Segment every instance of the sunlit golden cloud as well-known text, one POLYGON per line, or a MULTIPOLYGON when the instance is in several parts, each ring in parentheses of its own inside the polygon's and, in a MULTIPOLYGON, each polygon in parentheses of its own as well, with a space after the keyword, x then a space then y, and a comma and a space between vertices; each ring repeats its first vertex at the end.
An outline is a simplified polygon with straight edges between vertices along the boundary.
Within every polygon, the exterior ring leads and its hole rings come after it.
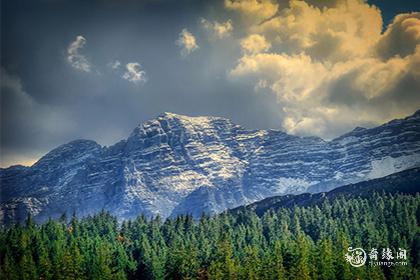
POLYGON ((271 43, 266 40, 264 36, 257 34, 252 34, 247 37, 243 39, 242 39, 240 43, 242 48, 245 53, 249 53, 253 54, 254 53, 258 53, 268 51, 271 47, 271 43))
POLYGON ((229 19, 224 22, 213 21, 213 22, 203 18, 200 21, 203 27, 211 32, 213 36, 214 36, 220 39, 230 36, 233 29, 232 21, 229 19))
POLYGON ((198 44, 194 35, 186 29, 183 29, 180 33, 178 38, 175 44, 181 48, 181 55, 185 57, 191 53, 199 48, 198 44))
MULTIPOLYGON (((316 6, 303 1, 292 1, 283 8, 270 2, 274 12, 269 16, 266 11, 265 21, 242 26, 247 35, 238 41, 244 52, 228 75, 236 81, 255 81, 255 91, 268 91, 276 95, 279 108, 285 114, 281 124, 289 133, 320 136, 326 138, 331 138, 358 125, 376 125, 391 119, 404 116, 408 111, 413 112, 420 107, 420 52, 420 26, 419 13, 397 15, 394 20, 382 34, 382 14, 378 8, 363 1, 353 0, 338 1, 331 7, 316 6)), ((263 13, 258 9, 249 7, 253 5, 270 5, 266 2, 236 1, 234 5, 228 0, 227 7, 245 15, 251 13, 263 13)))

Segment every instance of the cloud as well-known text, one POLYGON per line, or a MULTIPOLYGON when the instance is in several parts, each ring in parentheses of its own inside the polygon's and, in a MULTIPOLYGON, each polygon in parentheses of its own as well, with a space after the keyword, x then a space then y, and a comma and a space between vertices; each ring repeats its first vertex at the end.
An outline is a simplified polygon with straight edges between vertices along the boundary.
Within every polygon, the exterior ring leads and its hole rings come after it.
POLYGON ((18 163, 25 164, 30 164, 43 153, 39 150, 43 150, 45 143, 50 143, 59 134, 63 135, 70 133, 74 130, 74 125, 65 111, 61 109, 56 108, 40 103, 24 90, 23 84, 21 80, 18 76, 10 74, 2 67, 0 70, 0 89, 1 93, 0 98, 0 119, 2 120, 0 128, 0 141, 2 145, 0 151, 0 165, 3 167, 18 163), (20 155, 15 151, 24 152, 25 155, 20 155))
POLYGON ((200 47, 197 45, 196 38, 187 29, 183 29, 180 33, 178 38, 176 41, 176 45, 180 47, 181 49, 181 55, 185 57, 200 47))
POLYGON ((219 22, 215 21, 211 22, 203 18, 201 20, 201 25, 206 29, 212 32, 212 34, 220 39, 230 36, 233 29, 232 21, 230 19, 224 22, 219 22))
POLYGON ((109 63, 108 65, 111 69, 116 70, 120 68, 121 64, 122 63, 118 60, 116 60, 114 61, 109 63))
POLYGON ((279 11, 278 15, 258 25, 254 25, 249 28, 251 33, 263 34, 266 38, 272 42, 274 49, 289 54, 295 54, 304 51, 309 54, 314 58, 320 60, 328 60, 334 62, 355 57, 363 56, 370 51, 372 46, 379 39, 382 28, 382 22, 381 13, 379 9, 362 1, 354 0, 345 0, 337 2, 335 6, 330 8, 313 6, 304 1, 290 1, 289 6, 279 11))
POLYGON ((253 34, 241 40, 240 44, 244 52, 254 54, 267 51, 271 48, 271 43, 266 40, 264 36, 257 34, 253 34))
POLYGON ((312 94, 320 85, 323 79, 327 76, 328 72, 327 68, 321 63, 312 61, 310 57, 304 54, 291 56, 285 54, 263 53, 242 56, 235 68, 231 70, 230 75, 233 77, 242 77, 253 80, 257 83, 261 84, 263 80, 264 87, 267 87, 277 94, 279 102, 290 105, 297 103, 301 104, 305 101, 309 103, 320 97, 312 94))
POLYGON ((146 82, 147 80, 146 76, 146 72, 142 69, 141 65, 137 62, 131 62, 126 64, 126 71, 122 76, 122 78, 126 80, 135 84, 142 84, 146 82))
POLYGON ((279 5, 273 1, 269 0, 225 0, 224 4, 227 9, 236 11, 240 13, 246 21, 250 21, 258 24, 265 20, 270 18, 275 15, 278 9, 279 5))
POLYGON ((303 1, 290 1, 289 5, 277 11, 276 15, 262 23, 243 27, 247 35, 239 41, 244 53, 229 72, 229 76, 232 80, 245 83, 253 82, 255 91, 274 94, 283 117, 281 121, 283 128, 290 133, 302 135, 317 135, 328 139, 333 138, 357 126, 373 126, 395 118, 399 118, 420 109, 420 100, 418 91, 420 87, 420 29, 419 13, 398 15, 382 35, 382 20, 380 12, 377 8, 362 1, 350 0, 341 0, 328 7, 320 8, 303 1))
POLYGON ((80 35, 76 37, 76 39, 68 46, 67 51, 67 55, 68 53, 67 59, 70 65, 74 68, 78 70, 86 72, 90 72, 91 70, 91 65, 85 56, 79 53, 80 50, 84 47, 86 43, 86 39, 82 36, 80 35))
POLYGON ((378 42, 376 47, 377 49, 378 55, 384 59, 388 59, 396 55, 404 57, 404 56, 412 54, 420 42, 420 13, 416 13, 406 14, 401 14, 395 17, 393 21, 378 42))
POLYGON ((417 91, 420 86, 420 46, 414 54, 403 58, 397 57, 384 62, 377 58, 361 59, 330 65, 315 61, 305 54, 295 55, 290 56, 285 54, 263 54, 246 55, 241 58, 235 68, 230 71, 231 78, 242 78, 255 81, 257 91, 268 89, 276 95, 280 110, 284 112, 285 118, 282 123, 283 127, 290 133, 304 135, 317 135, 326 138, 332 138, 351 129, 356 126, 365 125, 375 125, 387 120, 406 115, 407 110, 413 112, 420 107, 420 102, 417 91))

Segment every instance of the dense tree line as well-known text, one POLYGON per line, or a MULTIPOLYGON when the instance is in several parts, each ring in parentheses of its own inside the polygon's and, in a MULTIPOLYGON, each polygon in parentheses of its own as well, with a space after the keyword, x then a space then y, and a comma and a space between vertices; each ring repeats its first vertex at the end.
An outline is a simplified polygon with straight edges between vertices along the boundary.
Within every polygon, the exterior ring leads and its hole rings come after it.
POLYGON ((158 217, 151 219, 140 216, 134 221, 126 221, 119 225, 115 217, 105 212, 79 220, 75 215, 68 220, 64 215, 60 221, 51 220, 37 226, 29 216, 25 225, 16 225, 0 230, 0 279, 248 279, 420 279, 420 196, 375 194, 368 199, 356 198, 351 199, 341 198, 311 207, 282 208, 276 212, 268 211, 261 218, 248 209, 234 214, 227 212, 213 217, 203 216, 197 222, 187 215, 163 221, 158 217), (352 267, 343 257, 349 246, 367 248, 406 248, 408 265, 390 267, 365 265, 361 267, 352 267))

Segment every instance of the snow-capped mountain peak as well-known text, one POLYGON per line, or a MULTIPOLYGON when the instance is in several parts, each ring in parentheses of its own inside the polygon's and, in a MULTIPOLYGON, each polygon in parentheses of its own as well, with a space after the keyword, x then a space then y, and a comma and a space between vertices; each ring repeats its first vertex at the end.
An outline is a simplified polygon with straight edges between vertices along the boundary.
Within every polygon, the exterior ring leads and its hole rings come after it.
POLYGON ((33 213, 36 219, 43 220, 50 216, 56 217, 65 212, 86 215, 105 209, 122 218, 132 218, 141 213, 150 216, 159 214, 164 217, 181 213, 191 213, 197 217, 203 212, 214 213, 271 196, 292 193, 326 191, 339 186, 379 177, 420 165, 420 110, 406 119, 396 120, 372 129, 358 128, 331 141, 325 141, 316 137, 298 137, 274 130, 247 130, 224 118, 214 117, 190 117, 167 112, 137 126, 127 139, 109 147, 102 147, 91 140, 76 140, 52 150, 31 167, 12 167, 0 170, 1 196, 0 220, 4 223, 23 219, 28 211, 33 213))

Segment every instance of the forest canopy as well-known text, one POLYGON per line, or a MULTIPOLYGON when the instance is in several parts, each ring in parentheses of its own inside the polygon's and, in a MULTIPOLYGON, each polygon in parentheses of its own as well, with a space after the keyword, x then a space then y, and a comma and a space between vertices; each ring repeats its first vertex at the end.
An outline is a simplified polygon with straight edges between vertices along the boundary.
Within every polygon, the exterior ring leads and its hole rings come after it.
POLYGON ((204 215, 197 221, 187 214, 163 221, 158 217, 151 219, 141 216, 132 221, 125 221, 119 224, 116 218, 106 212, 80 219, 63 216, 59 221, 51 220, 39 225, 34 223, 30 215, 24 225, 17 224, 0 230, 0 279, 7 279, 356 279, 420 279, 420 195, 375 194, 367 198, 349 198, 340 197, 332 201, 326 200, 322 204, 308 207, 290 207, 267 212, 261 217, 250 210, 244 209, 238 212, 227 212, 211 217, 204 215), (353 267, 344 259, 349 247, 407 249, 407 265, 393 266, 369 266, 353 267))

